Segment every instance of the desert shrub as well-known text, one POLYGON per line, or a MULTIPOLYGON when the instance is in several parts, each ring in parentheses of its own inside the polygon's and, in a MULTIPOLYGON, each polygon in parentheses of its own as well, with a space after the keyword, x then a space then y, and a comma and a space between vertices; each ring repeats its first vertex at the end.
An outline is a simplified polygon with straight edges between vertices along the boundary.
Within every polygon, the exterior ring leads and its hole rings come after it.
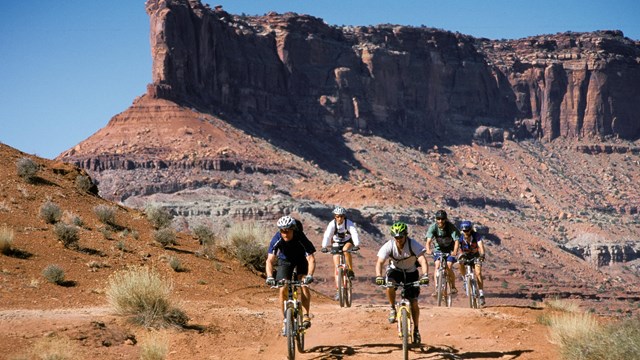
POLYGON ((99 221, 107 225, 112 225, 110 226, 116 225, 116 220, 115 218, 116 210, 113 206, 103 205, 96 205, 93 210, 99 221))
POLYGON ((264 272, 268 248, 268 242, 271 237, 264 237, 268 232, 266 229, 253 223, 237 223, 230 228, 227 237, 226 249, 234 256, 245 266, 251 269, 254 269, 260 272, 264 272))
POLYGON ((173 216, 168 210, 161 206, 157 205, 150 205, 145 208, 145 213, 147 218, 156 229, 160 229, 170 226, 173 216))
POLYGON ((0 253, 4 254, 8 254, 12 249, 14 237, 14 233, 12 229, 10 229, 6 226, 3 226, 0 230, 0 253))
POLYGON ((75 185, 78 190, 82 192, 89 192, 93 186, 93 182, 89 176, 83 175, 79 174, 81 175, 77 175, 75 181, 75 185))
POLYGON ((155 241, 159 243, 164 247, 171 245, 175 245, 176 243, 176 234, 174 230, 170 228, 161 228, 161 229, 154 231, 154 232, 153 236, 155 241))
POLYGON ((182 264, 181 260, 177 257, 175 256, 173 256, 169 258, 168 262, 170 267, 176 272, 180 272, 185 271, 185 269, 182 264))
POLYGON ((70 248, 74 248, 78 246, 79 237, 78 230, 77 226, 67 224, 62 222, 58 222, 54 228, 54 232, 59 240, 63 243, 65 247, 70 248))
POLYGON ((75 351, 73 343, 67 339, 55 336, 53 337, 46 337, 36 342, 30 350, 31 356, 27 359, 57 360, 71 360, 79 358, 75 351))
POLYGON ((162 360, 166 358, 168 351, 167 339, 156 335, 157 336, 151 336, 143 340, 140 345, 140 360, 162 360))
POLYGON ((171 283, 161 278, 157 272, 146 267, 136 267, 114 273, 110 278, 107 293, 108 301, 117 314, 129 317, 134 323, 147 327, 185 326, 189 319, 182 310, 173 306, 170 300, 170 295, 173 287, 171 283))
POLYGON ((215 243, 215 235, 212 230, 208 227, 204 225, 198 225, 194 227, 193 232, 194 235, 201 245, 206 246, 213 246, 215 243))
POLYGON ((68 211, 64 211, 62 219, 66 222, 66 223, 74 225, 78 227, 82 227, 84 226, 84 222, 80 216, 72 212, 68 211))
POLYGON ((46 201, 40 208, 40 216, 46 223, 50 224, 54 224, 61 220, 62 212, 60 208, 56 203, 50 201, 46 201))
POLYGON ((597 322, 594 315, 587 313, 572 313, 555 316, 551 318, 551 340, 560 346, 560 353, 564 359, 604 360, 625 359, 635 359, 640 351, 640 319, 629 319, 619 322, 601 325, 597 322))
POLYGON ((45 267, 42 272, 43 277, 50 283, 59 284, 63 284, 65 276, 64 270, 60 266, 51 264, 45 267))
POLYGON ((37 172, 39 171, 40 167, 36 162, 29 158, 23 157, 16 162, 17 174, 27 182, 32 183, 35 181, 37 172))

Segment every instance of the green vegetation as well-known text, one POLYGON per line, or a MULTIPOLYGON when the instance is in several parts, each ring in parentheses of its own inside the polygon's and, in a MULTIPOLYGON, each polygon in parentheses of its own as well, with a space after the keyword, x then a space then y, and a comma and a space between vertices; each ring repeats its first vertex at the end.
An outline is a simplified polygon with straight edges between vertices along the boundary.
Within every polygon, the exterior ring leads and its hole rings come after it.
POLYGON ((97 217, 100 222, 107 225, 112 226, 116 226, 116 221, 115 217, 116 211, 115 207, 111 206, 103 205, 97 205, 93 210, 97 217))
POLYGON ((114 273, 110 278, 107 293, 108 302, 118 314, 129 317, 135 323, 147 327, 156 328, 172 326, 185 326, 189 320, 187 315, 180 309, 173 306, 170 300, 170 295, 173 287, 171 283, 162 279, 157 272, 147 267, 136 267, 114 273))
POLYGON ((78 175, 75 180, 75 185, 78 190, 82 192, 89 192, 93 186, 93 185, 92 181, 90 177, 85 175, 78 175))

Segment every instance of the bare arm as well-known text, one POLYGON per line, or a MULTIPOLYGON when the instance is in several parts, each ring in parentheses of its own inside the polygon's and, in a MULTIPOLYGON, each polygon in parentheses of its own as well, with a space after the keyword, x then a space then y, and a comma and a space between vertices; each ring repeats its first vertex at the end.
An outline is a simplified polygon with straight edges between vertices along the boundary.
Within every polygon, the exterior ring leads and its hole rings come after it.
POLYGON ((266 268, 266 273, 267 277, 273 277, 273 265, 275 262, 276 258, 274 254, 269 253, 267 257, 265 268, 266 268))
POLYGON ((384 266, 385 261, 386 259, 378 257, 376 264, 375 273, 376 271, 376 277, 380 277, 384 276, 382 274, 384 266))
POLYGON ((425 246, 426 250, 426 254, 428 255, 432 255, 431 245, 433 241, 433 239, 432 237, 428 237, 426 241, 426 245, 425 246))
POLYGON ((481 255, 485 255, 484 241, 483 243, 483 241, 479 241, 478 244, 478 248, 480 256, 481 255))
POLYGON ((423 275, 428 275, 429 273, 428 263, 424 254, 422 254, 417 257, 417 260, 421 266, 421 267, 423 270, 423 275))
POLYGON ((315 269, 315 258, 314 254, 311 254, 306 257, 306 258, 308 262, 308 274, 306 275, 310 275, 313 276, 315 269))

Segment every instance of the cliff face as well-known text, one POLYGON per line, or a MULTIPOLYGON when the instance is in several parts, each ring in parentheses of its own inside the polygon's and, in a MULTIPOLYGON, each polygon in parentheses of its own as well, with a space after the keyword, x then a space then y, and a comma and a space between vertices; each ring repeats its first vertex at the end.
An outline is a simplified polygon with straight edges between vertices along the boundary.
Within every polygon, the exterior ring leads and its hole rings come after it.
POLYGON ((640 123, 634 115, 640 110, 640 46, 614 30, 583 34, 569 33, 507 41, 492 41, 434 29, 384 25, 373 27, 331 27, 316 17, 293 14, 270 14, 260 17, 237 17, 219 9, 213 10, 196 0, 147 0, 146 7, 151 19, 151 42, 153 61, 153 81, 148 90, 148 95, 191 105, 212 112, 228 112, 241 115, 243 121, 286 128, 300 128, 315 132, 348 127, 376 132, 393 128, 424 134, 444 135, 447 127, 484 125, 519 129, 518 134, 547 138, 616 135, 630 140, 640 137, 640 123))

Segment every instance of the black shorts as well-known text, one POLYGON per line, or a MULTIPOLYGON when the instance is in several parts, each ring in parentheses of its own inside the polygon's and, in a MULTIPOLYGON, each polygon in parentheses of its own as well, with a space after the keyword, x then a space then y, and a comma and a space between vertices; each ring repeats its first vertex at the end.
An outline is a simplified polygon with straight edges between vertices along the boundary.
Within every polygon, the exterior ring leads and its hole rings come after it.
MULTIPOLYGON (((397 283, 405 283, 414 282, 419 280, 419 273, 417 270, 413 272, 408 272, 401 270, 397 269, 389 268, 386 274, 387 280, 391 280, 397 283)), ((403 290, 402 296, 410 300, 417 299, 420 293, 420 288, 415 286, 410 286, 406 287, 403 287, 402 292, 403 290)))
POLYGON ((302 276, 307 275, 308 271, 308 263, 306 259, 302 262, 296 264, 284 259, 278 258, 276 269, 276 273, 275 280, 278 281, 285 279, 291 279, 291 278, 295 268, 298 276, 302 276))
MULTIPOLYGON (((349 243, 353 245, 354 245, 353 241, 352 239, 348 239, 350 240, 338 242, 339 246, 336 247, 340 250, 343 250, 345 245, 349 243)), ((337 244, 334 242, 332 242, 330 249, 331 249, 331 253, 334 254, 334 255, 339 253, 334 250, 334 248, 333 244, 337 244)))

